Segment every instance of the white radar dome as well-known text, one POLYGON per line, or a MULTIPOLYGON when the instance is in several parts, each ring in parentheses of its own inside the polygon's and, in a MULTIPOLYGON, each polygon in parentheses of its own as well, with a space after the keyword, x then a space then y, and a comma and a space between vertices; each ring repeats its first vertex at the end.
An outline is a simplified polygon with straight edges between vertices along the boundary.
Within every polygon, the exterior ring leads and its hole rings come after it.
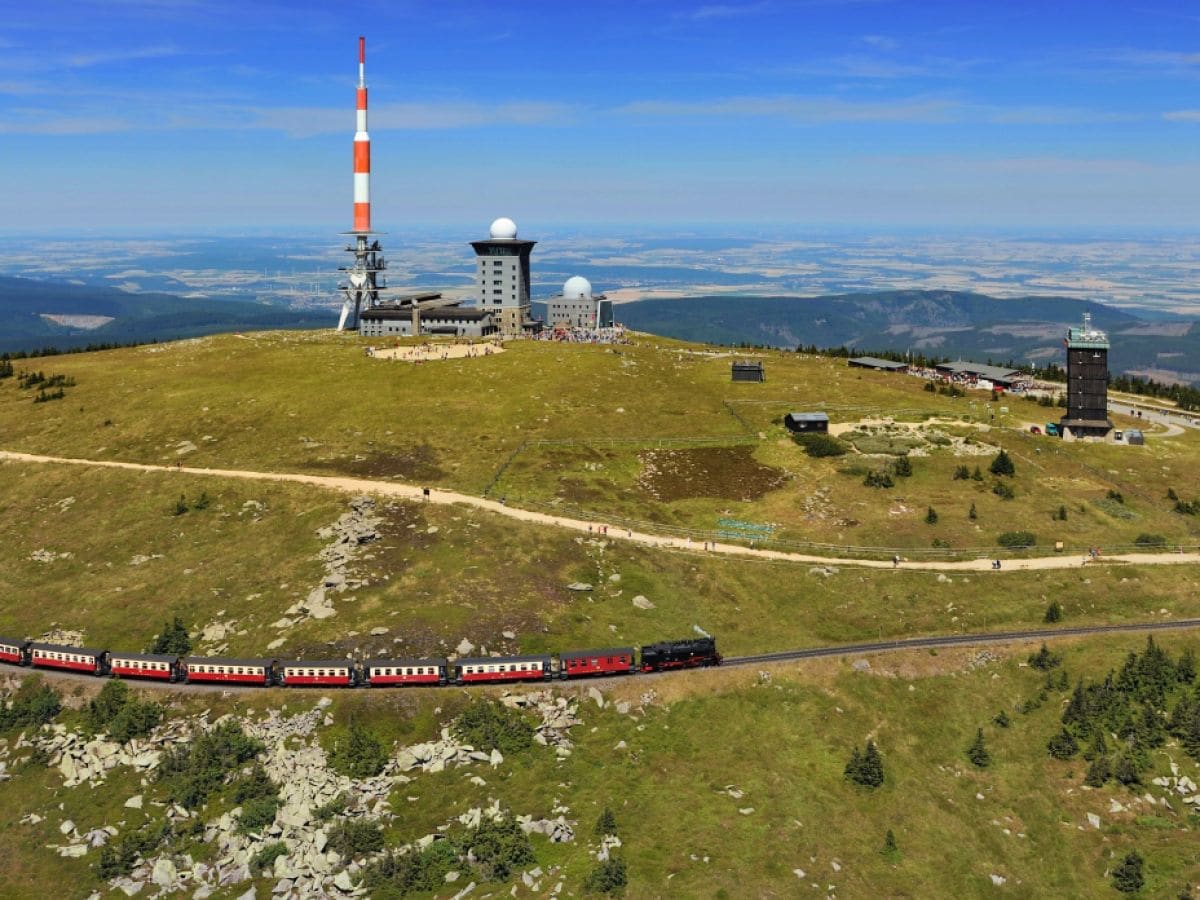
POLYGON ((564 299, 590 299, 592 295, 592 285, 586 278, 579 276, 573 276, 567 280, 564 284, 562 292, 564 299))
POLYGON ((514 239, 517 235, 517 227, 514 221, 507 217, 500 217, 493 221, 490 227, 490 235, 492 239, 514 239))

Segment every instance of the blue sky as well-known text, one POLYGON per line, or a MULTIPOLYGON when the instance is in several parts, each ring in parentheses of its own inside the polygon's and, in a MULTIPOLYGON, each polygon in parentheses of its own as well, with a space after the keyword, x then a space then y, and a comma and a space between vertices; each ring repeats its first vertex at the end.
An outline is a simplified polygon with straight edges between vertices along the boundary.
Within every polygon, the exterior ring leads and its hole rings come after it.
POLYGON ((511 216, 527 226, 779 223, 790 228, 883 228, 1194 229, 1200 222, 1200 4, 1197 0, 888 2, 884 0, 760 0, 756 2, 286 3, 279 0, 101 0, 69 3, 0 0, 0 229, 19 232, 123 229, 340 228, 349 226, 357 36, 367 35, 376 226, 392 232, 511 216))

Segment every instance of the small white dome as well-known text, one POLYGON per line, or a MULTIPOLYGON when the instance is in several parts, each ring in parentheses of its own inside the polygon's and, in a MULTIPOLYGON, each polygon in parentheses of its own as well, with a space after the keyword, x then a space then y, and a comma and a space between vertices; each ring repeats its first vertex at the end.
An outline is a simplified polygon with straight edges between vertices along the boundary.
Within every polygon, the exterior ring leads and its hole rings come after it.
POLYGON ((490 227, 490 237, 493 239, 515 239, 517 235, 517 227, 514 221, 507 217, 500 217, 493 221, 490 227))
POLYGON ((572 276, 564 284, 562 292, 564 299, 590 299, 592 295, 592 285, 587 279, 581 276, 572 276))

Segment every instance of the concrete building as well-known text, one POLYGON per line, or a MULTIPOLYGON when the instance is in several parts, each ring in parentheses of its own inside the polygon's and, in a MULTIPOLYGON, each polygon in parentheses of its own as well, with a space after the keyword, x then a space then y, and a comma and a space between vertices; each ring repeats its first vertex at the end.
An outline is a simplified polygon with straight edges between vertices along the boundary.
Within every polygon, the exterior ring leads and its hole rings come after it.
POLYGON ((1060 433, 1066 440, 1083 439, 1106 439, 1115 426, 1107 417, 1107 382, 1108 378, 1107 357, 1109 342, 1106 334, 1092 327, 1090 314, 1084 313, 1082 328, 1069 328, 1066 340, 1067 356, 1067 395, 1068 413, 1060 422, 1060 433))
POLYGON ((736 382, 754 382, 758 383, 765 382, 765 369, 762 362, 754 361, 734 361, 731 367, 731 381, 736 382))
MULTIPOLYGON (((475 308, 447 305, 417 310, 417 317, 419 334, 472 338, 484 338, 500 332, 491 312, 475 308)), ((364 337, 400 338, 413 336, 414 310, 412 304, 387 304, 364 310, 360 313, 359 334, 364 337)), ((420 295, 437 297, 441 295, 420 295)))
POLYGON ((848 366, 852 367, 865 368, 882 371, 902 373, 907 371, 908 367, 906 363, 866 356, 848 359, 848 366))
POLYGON ((1016 385, 1030 380, 1029 376, 1017 370, 1010 368, 959 360, 959 361, 936 364, 936 371, 946 377, 989 382, 996 387, 1010 389, 1016 385))
POLYGON ((492 222, 489 239, 470 242, 478 258, 476 280, 480 295, 478 307, 491 313, 502 334, 517 335, 540 329, 540 324, 531 319, 530 283, 530 254, 536 242, 517 239, 517 226, 511 219, 502 217, 492 222))
POLYGON ((547 325, 556 328, 580 328, 595 329, 613 327, 613 315, 612 302, 603 294, 594 294, 590 282, 581 276, 573 276, 565 282, 561 293, 551 298, 547 303, 547 325))

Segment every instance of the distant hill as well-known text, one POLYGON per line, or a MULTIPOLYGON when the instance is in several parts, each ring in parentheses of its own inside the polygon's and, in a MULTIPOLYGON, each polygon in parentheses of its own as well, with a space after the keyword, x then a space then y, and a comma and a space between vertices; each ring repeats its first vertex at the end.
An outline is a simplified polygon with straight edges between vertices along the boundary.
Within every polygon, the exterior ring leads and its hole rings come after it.
POLYGON ((248 302, 184 298, 163 293, 131 293, 110 287, 38 281, 14 277, 0 277, 0 353, 36 349, 51 345, 65 349, 96 343, 117 343, 161 341, 229 331, 331 327, 335 321, 333 314, 248 302))
POLYGON ((1002 362, 1065 363, 1062 345, 1067 326, 1079 323, 1084 312, 1091 312, 1095 325, 1109 332, 1112 343, 1110 362, 1113 371, 1200 382, 1200 332, 1190 320, 1142 319, 1125 310, 1070 298, 1037 296, 1003 299, 968 292, 906 290, 823 296, 813 298, 721 296, 645 300, 617 307, 617 318, 630 328, 680 339, 725 344, 756 344, 783 347, 814 344, 820 347, 847 346, 873 350, 919 351, 927 354, 1002 362))

